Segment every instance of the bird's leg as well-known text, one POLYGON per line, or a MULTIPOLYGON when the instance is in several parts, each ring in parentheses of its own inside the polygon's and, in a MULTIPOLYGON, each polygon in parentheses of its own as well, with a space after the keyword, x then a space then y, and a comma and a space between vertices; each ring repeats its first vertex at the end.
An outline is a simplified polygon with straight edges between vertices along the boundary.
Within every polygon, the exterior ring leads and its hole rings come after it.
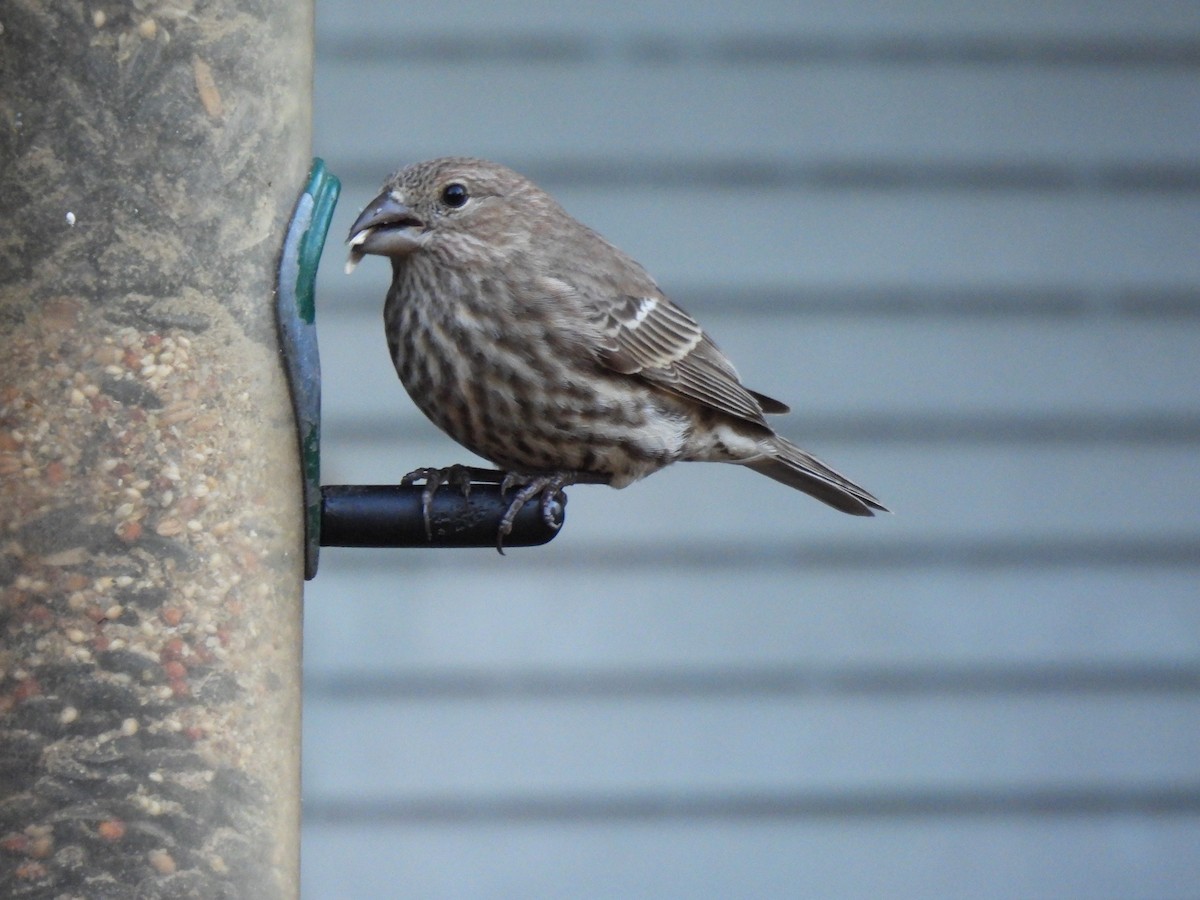
POLYGON ((540 509, 544 522, 555 531, 561 526, 561 520, 556 518, 553 505, 556 500, 562 497, 562 489, 582 480, 580 472, 567 471, 551 473, 531 474, 508 472, 500 485, 501 497, 514 487, 520 487, 499 523, 497 538, 497 550, 503 555, 503 540, 511 531, 517 515, 526 502, 540 495, 540 509))
POLYGON ((609 476, 589 472, 566 471, 531 474, 483 469, 459 464, 444 468, 424 467, 416 469, 403 476, 401 484, 410 485, 417 481, 423 481, 422 508, 427 539, 432 540, 431 507, 434 494, 443 485, 458 487, 466 498, 474 482, 499 484, 502 498, 513 488, 519 488, 500 520, 497 533, 497 550, 503 555, 503 540, 511 532, 517 516, 527 501, 540 496, 540 511, 544 522, 555 531, 563 524, 555 513, 554 501, 559 500, 565 504, 564 488, 577 483, 609 484, 609 476))
POLYGON ((465 465, 457 464, 444 468, 424 467, 416 469, 404 475, 401 481, 401 485, 410 485, 419 480, 424 481, 424 487, 422 493, 422 512, 427 539, 432 541, 431 509, 433 498, 439 487, 446 485, 459 488, 464 498, 469 497, 473 477, 478 470, 465 465))
POLYGON ((609 484, 610 476, 597 473, 573 471, 561 471, 535 474, 507 472, 500 484, 501 496, 505 495, 511 488, 520 487, 499 523, 497 538, 497 549, 503 555, 503 540, 511 531, 517 515, 526 502, 540 495, 540 510, 543 520, 548 527, 558 531, 563 522, 555 515, 554 502, 559 499, 565 505, 566 499, 562 492, 565 487, 575 484, 609 484))

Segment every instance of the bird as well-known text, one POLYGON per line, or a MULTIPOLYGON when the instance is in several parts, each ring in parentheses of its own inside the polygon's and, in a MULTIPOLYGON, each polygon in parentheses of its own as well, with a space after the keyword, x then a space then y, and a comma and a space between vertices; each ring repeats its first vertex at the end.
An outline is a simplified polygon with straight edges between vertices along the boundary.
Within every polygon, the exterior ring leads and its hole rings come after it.
MULTIPOLYGON (((690 314, 667 296, 639 263, 572 215, 532 181, 501 164, 460 155, 412 163, 393 173, 351 226, 346 273, 350 274, 365 255, 381 255, 391 261, 392 278, 383 309, 388 348, 402 384, 418 408, 451 438, 504 471, 501 494, 517 489, 498 527, 498 550, 524 503, 538 497, 546 523, 557 529, 555 502, 569 484, 598 483, 621 489, 677 461, 708 461, 738 464, 803 492, 844 513, 864 517, 887 509, 876 497, 776 432, 765 416, 790 412, 788 405, 744 386, 733 364, 690 314)), ((403 477, 404 483, 424 482, 426 529, 432 492, 451 481, 468 490, 473 470, 463 466, 417 469, 403 477)))

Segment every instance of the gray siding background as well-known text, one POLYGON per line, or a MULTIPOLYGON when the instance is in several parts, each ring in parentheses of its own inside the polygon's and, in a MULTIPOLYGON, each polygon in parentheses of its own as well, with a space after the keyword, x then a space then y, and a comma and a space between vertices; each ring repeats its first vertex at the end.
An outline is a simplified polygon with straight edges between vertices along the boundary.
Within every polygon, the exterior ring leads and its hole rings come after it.
POLYGON ((304 888, 307 898, 766 897, 1200 898, 1200 4, 1193 2, 839 2, 518 4, 322 0, 318 3, 316 151, 345 182, 317 299, 325 382, 324 481, 391 482, 415 466, 470 461, 416 412, 390 368, 379 317, 390 271, 372 258, 347 280, 337 242, 389 171, 410 160, 459 153, 491 157, 524 171, 652 271, 666 291, 700 318, 752 386, 794 406, 778 428, 875 492, 896 515, 854 520, 736 467, 681 465, 625 490, 574 487, 565 531, 547 548, 495 552, 326 551, 306 599, 304 888))

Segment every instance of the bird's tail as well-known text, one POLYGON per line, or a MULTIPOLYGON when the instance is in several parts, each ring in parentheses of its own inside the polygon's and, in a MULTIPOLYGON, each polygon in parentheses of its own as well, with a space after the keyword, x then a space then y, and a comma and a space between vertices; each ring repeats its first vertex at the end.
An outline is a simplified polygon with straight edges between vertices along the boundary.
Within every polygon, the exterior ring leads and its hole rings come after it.
POLYGON ((872 516, 875 510, 888 511, 873 495, 785 439, 775 435, 770 444, 770 455, 745 463, 750 468, 768 477, 802 491, 839 510, 853 515, 872 516))

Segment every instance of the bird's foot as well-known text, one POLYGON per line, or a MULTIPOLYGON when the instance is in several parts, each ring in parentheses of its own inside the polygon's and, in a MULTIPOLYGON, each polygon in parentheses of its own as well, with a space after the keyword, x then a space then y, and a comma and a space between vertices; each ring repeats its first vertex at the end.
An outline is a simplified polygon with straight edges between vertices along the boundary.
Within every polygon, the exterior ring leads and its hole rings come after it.
POLYGON ((424 481, 424 487, 422 493, 422 513, 427 539, 432 541, 431 507, 434 495, 441 486, 446 485, 459 488, 464 498, 469 497, 473 478, 477 470, 465 465, 456 464, 445 468, 426 467, 418 468, 404 475, 401 481, 401 485, 411 485, 417 481, 424 481))
POLYGON ((500 487, 501 497, 514 488, 519 488, 499 523, 497 538, 497 550, 503 555, 503 540, 511 531, 517 515, 526 502, 540 495, 540 512, 546 525, 555 530, 561 528, 562 520, 556 513, 555 501, 565 504, 563 489, 584 479, 579 472, 566 471, 540 474, 506 473, 500 487))

